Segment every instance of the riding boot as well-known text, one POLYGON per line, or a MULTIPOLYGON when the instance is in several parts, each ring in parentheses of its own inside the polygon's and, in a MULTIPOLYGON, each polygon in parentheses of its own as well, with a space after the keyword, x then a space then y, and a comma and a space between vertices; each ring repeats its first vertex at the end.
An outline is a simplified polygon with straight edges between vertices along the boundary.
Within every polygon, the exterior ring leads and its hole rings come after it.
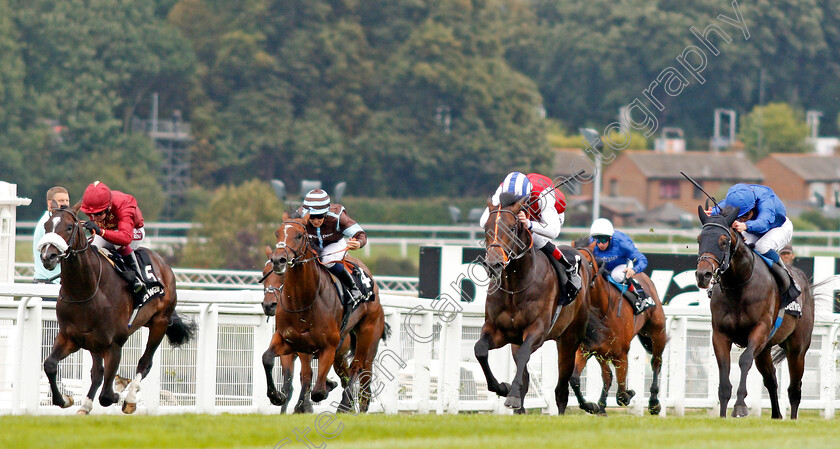
POLYGON ((363 294, 356 285, 349 273, 341 262, 337 262, 327 269, 349 290, 350 298, 354 305, 363 299, 363 294))
POLYGON ((141 305, 143 297, 145 296, 146 290, 146 286, 143 280, 143 276, 140 270, 139 264, 137 261, 135 252, 133 250, 131 253, 122 256, 123 261, 128 272, 132 272, 134 274, 133 281, 128 281, 132 284, 131 287, 135 302, 135 307, 141 305))
POLYGON ((771 271, 778 284, 779 290, 781 293, 781 307, 785 307, 796 299, 800 295, 801 291, 797 283, 784 263, 780 261, 778 261, 771 266, 771 271))
POLYGON ((555 251, 560 252, 553 244, 549 242, 539 250, 546 254, 559 279, 561 288, 560 297, 560 305, 568 305, 576 296, 578 291, 569 281, 569 277, 566 270, 554 254, 555 251))

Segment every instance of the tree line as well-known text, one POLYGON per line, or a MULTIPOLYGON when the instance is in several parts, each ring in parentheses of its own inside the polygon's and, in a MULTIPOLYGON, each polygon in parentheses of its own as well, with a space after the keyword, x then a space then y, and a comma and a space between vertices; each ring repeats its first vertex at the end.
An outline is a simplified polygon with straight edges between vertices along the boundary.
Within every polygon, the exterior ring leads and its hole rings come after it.
POLYGON ((677 96, 658 91, 658 124, 685 128, 691 149, 706 148, 714 108, 732 108, 744 115, 759 104, 788 103, 800 117, 806 108, 824 111, 823 134, 837 133, 840 87, 840 3, 827 0, 732 1, 726 0, 589 0, 156 0, 148 3, 125 0, 0 0, 0 172, 41 206, 45 189, 63 183, 76 195, 96 178, 139 197, 145 215, 154 220, 162 208, 161 157, 146 136, 131 131, 132 119, 150 116, 152 92, 160 96, 160 117, 170 117, 177 109, 193 128, 191 180, 196 189, 206 191, 252 179, 282 179, 291 187, 303 178, 323 180, 327 187, 346 180, 353 195, 406 197, 478 195, 489 191, 509 170, 546 171, 552 158, 546 133, 553 127, 572 135, 579 126, 603 127, 616 119, 618 109, 643 96, 655 80, 664 90, 663 73, 691 46, 705 48, 692 29, 705 34, 720 54, 706 53, 702 84, 689 75, 677 96), (721 14, 734 19, 737 6, 750 37, 720 19, 721 14), (716 32, 706 33, 715 22, 728 34, 729 42, 716 32))

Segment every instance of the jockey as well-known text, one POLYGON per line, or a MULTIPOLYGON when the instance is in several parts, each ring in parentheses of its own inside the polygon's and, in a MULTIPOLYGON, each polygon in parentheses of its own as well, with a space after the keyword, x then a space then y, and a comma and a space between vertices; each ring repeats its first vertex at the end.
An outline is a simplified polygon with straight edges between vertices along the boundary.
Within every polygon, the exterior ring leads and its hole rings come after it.
POLYGON ((783 297, 781 302, 785 305, 795 299, 801 292, 784 263, 781 262, 779 252, 787 245, 791 243, 793 231, 793 225, 790 219, 786 217, 786 208, 771 188, 761 185, 739 183, 734 185, 727 191, 726 198, 716 206, 706 211, 708 215, 719 214, 728 206, 738 208, 738 219, 731 225, 736 231, 741 232, 747 245, 751 246, 766 259, 772 262, 768 264, 777 280, 783 297))
POLYGON ((80 210, 86 214, 91 220, 85 222, 84 227, 95 235, 92 244, 104 248, 114 250, 121 256, 125 265, 133 275, 125 274, 126 280, 131 283, 135 298, 143 298, 146 288, 134 250, 138 248, 145 235, 143 216, 134 197, 125 193, 113 190, 100 181, 96 181, 85 188, 80 210))
POLYGON ((323 189, 315 189, 308 192, 305 197, 302 206, 298 211, 303 217, 307 219, 306 228, 310 243, 316 250, 321 262, 349 291, 353 302, 359 302, 364 296, 341 261, 345 258, 348 250, 356 250, 362 248, 367 242, 366 234, 359 224, 349 217, 344 207, 339 204, 330 204, 330 197, 323 189), (345 235, 348 239, 344 240, 345 235))
MULTIPOLYGON (((504 193, 512 194, 518 197, 530 196, 526 204, 527 213, 525 210, 519 212, 518 217, 523 224, 527 225, 532 234, 533 245, 547 255, 549 259, 558 262, 563 266, 567 278, 560 281, 564 284, 566 296, 564 303, 570 302, 577 294, 581 286, 580 276, 577 272, 577 260, 573 263, 567 260, 565 256, 551 241, 559 235, 564 221, 565 201, 564 195, 554 187, 552 180, 546 176, 535 173, 525 175, 519 172, 511 172, 498 187, 491 198, 491 204, 496 205, 500 204, 500 195, 504 193)), ((488 220, 490 211, 487 207, 481 216, 479 225, 483 227, 488 220)))
POLYGON ((633 279, 636 274, 643 271, 647 266, 647 258, 636 247, 631 238, 624 233, 616 230, 608 219, 600 218, 593 222, 590 229, 590 243, 595 242, 593 253, 595 257, 604 261, 605 267, 609 272, 609 279, 618 285, 628 283, 627 291, 634 292, 639 299, 643 299, 647 296, 639 283, 633 279))

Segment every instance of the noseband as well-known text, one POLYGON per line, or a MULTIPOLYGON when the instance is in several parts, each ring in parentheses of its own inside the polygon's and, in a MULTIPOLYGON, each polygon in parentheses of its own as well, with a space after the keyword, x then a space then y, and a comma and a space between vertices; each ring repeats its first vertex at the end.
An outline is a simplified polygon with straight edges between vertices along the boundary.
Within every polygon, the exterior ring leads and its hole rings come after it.
MULTIPOLYGON (((76 214, 72 211, 68 209, 55 209, 54 213, 57 212, 62 212, 70 214, 74 221, 74 222, 69 241, 67 241, 67 249, 61 250, 55 244, 49 243, 60 250, 59 254, 59 258, 63 260, 82 252, 84 252, 91 247, 90 240, 82 238, 81 240, 84 240, 85 244, 83 248, 79 249, 74 248, 77 236, 79 233, 79 226, 82 222, 78 220, 76 214)), ((53 234, 63 241, 63 237, 59 236, 54 230, 50 233, 46 234, 45 237, 53 234)))

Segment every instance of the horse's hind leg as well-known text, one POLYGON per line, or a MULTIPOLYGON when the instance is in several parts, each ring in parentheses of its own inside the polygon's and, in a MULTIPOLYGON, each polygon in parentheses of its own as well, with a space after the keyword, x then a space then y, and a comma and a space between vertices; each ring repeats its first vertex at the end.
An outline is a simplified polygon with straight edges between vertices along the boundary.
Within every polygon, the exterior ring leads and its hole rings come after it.
POLYGON ((652 379, 650 389, 650 396, 648 409, 650 414, 655 415, 661 413, 661 405, 658 396, 660 389, 660 376, 662 364, 662 356, 667 339, 664 328, 660 332, 656 332, 651 338, 652 342, 652 352, 651 359, 652 379))
POLYGON ((293 392, 293 376, 295 359, 297 355, 295 353, 286 355, 280 357, 283 381, 282 380, 281 395, 286 397, 287 399, 281 408, 281 413, 285 415, 289 403, 288 398, 290 398, 293 392))
POLYGON ((732 342, 721 333, 713 332, 712 342, 719 372, 719 384, 718 393, 720 405, 720 417, 725 419, 728 403, 731 397, 732 385, 729 378, 730 370, 730 354, 732 342))
POLYGON ((150 371, 153 363, 153 356, 166 333, 167 328, 169 325, 169 319, 160 315, 156 315, 148 325, 149 329, 149 335, 145 350, 138 362, 135 376, 131 381, 126 389, 127 393, 122 407, 123 414, 132 414, 136 410, 137 396, 142 379, 146 377, 150 371))
POLYGON ((588 413, 593 414, 598 413, 599 409, 598 405, 587 401, 586 400, 581 390, 581 384, 580 380, 581 374, 586 365, 589 356, 584 354, 583 350, 579 348, 576 353, 574 370, 569 382, 576 397, 579 404, 579 407, 588 413))
POLYGON ((791 419, 798 419, 798 410, 801 399, 801 390, 802 384, 801 380, 803 376, 805 364, 805 354, 796 354, 788 352, 787 357, 790 380, 790 384, 788 388, 788 395, 791 408, 791 419))
POLYGON ((313 408, 310 396, 311 392, 313 372, 311 363, 312 359, 310 355, 299 354, 301 365, 300 379, 301 389, 299 400, 295 406, 294 413, 313 413, 313 408))
POLYGON ((91 412, 93 405, 93 399, 103 380, 104 374, 104 370, 103 357, 98 354, 91 353, 92 358, 91 379, 91 386, 87 394, 81 407, 77 412, 78 415, 87 415, 91 412))
POLYGON ((58 388, 56 380, 59 362, 80 348, 74 344, 60 331, 55 340, 50 354, 45 360, 43 364, 45 373, 49 380, 52 396, 52 400, 53 404, 65 408, 69 407, 73 405, 73 398, 61 393, 58 388))
POLYGON ((104 356, 104 385, 99 397, 100 406, 107 407, 119 401, 119 395, 113 391, 113 381, 119 366, 122 346, 113 342, 105 351, 104 356))
POLYGON ((778 385, 772 360, 771 352, 771 348, 768 347, 756 356, 755 361, 756 367, 762 376, 766 390, 767 388, 771 403, 771 417, 774 419, 782 419, 778 396, 778 385))
POLYGON ((599 413, 606 414, 606 410, 607 400, 613 377, 609 364, 607 360, 599 357, 597 360, 601 369, 602 379, 602 391, 597 404, 599 413))
POLYGON ((555 399, 558 409, 558 414, 563 415, 567 407, 569 391, 569 381, 574 371, 575 365, 575 352, 578 346, 578 340, 573 338, 566 337, 564 342, 563 338, 557 340, 558 354, 558 382, 555 389, 555 399))

